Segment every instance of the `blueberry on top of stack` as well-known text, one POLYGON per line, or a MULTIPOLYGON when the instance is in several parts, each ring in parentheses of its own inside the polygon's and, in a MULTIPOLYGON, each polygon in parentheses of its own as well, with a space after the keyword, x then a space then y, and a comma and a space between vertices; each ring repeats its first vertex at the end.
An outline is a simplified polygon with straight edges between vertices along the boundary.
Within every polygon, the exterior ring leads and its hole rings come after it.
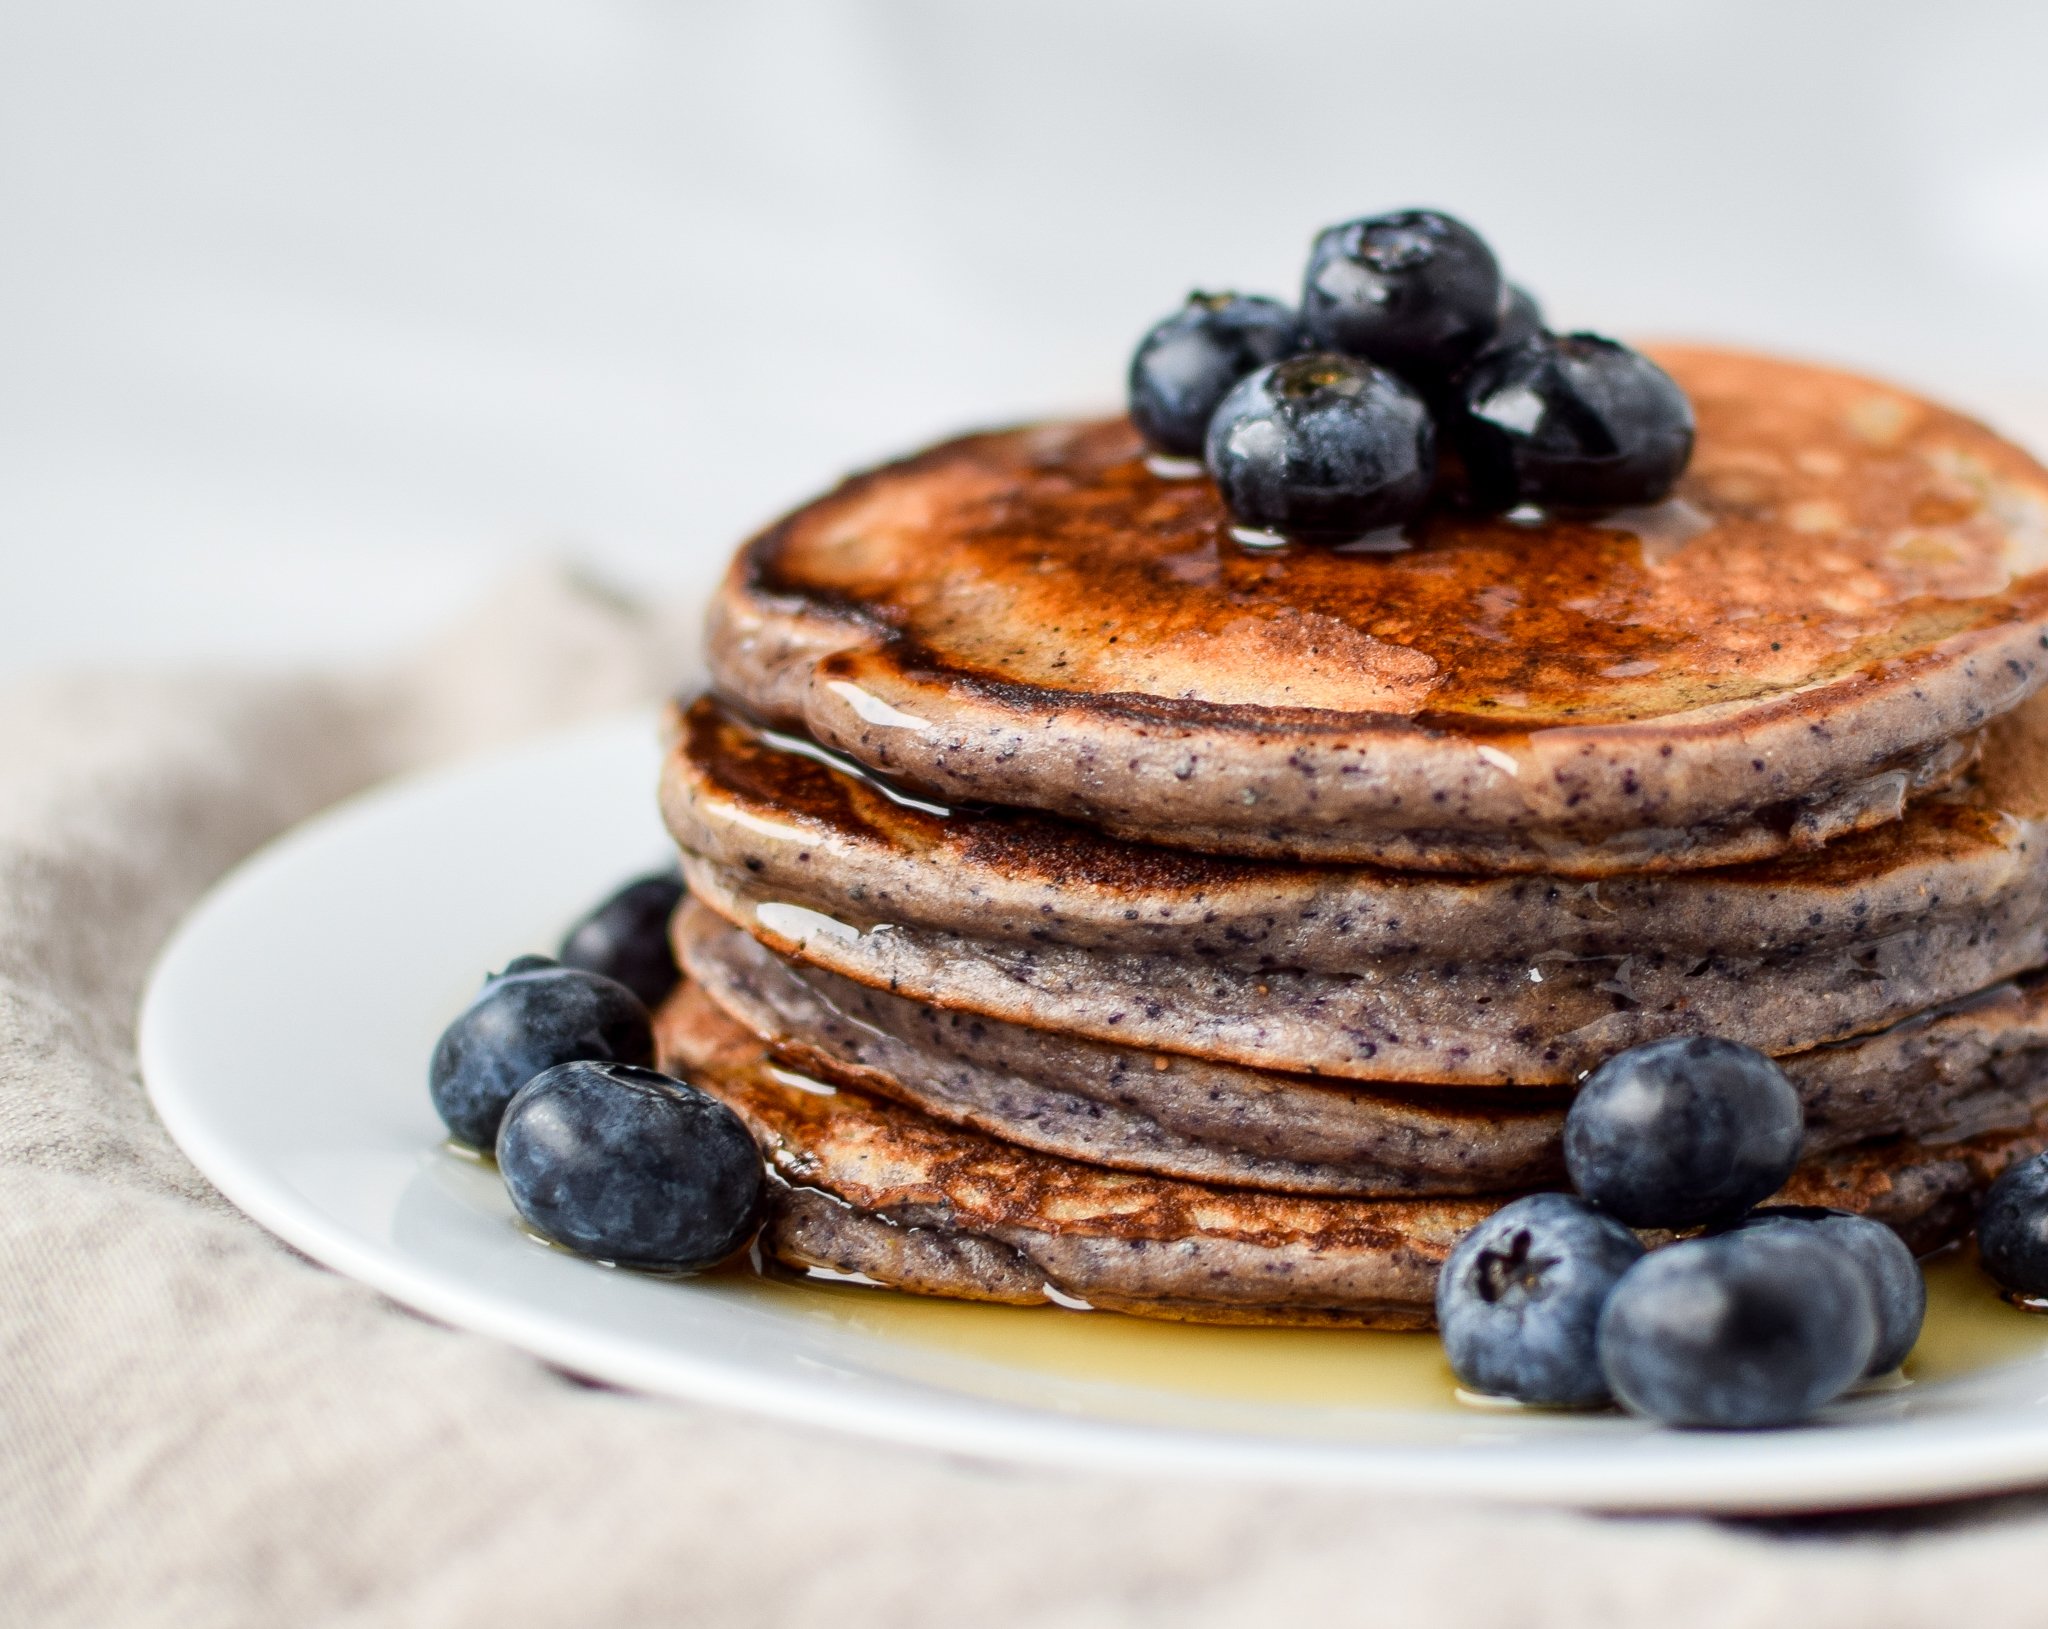
POLYGON ((1246 527, 1303 539, 1355 537, 1413 519, 1436 491, 1452 502, 1497 512, 1529 504, 1553 511, 1598 511, 1652 504, 1667 496, 1691 456, 1695 421, 1685 394, 1666 372, 1636 351, 1591 334, 1552 335, 1530 295, 1503 280, 1492 250, 1467 225, 1438 211, 1409 210, 1351 221, 1322 232, 1311 251, 1298 316, 1271 298, 1199 293, 1148 332, 1131 361, 1130 417, 1157 453, 1204 458, 1233 514, 1246 527))

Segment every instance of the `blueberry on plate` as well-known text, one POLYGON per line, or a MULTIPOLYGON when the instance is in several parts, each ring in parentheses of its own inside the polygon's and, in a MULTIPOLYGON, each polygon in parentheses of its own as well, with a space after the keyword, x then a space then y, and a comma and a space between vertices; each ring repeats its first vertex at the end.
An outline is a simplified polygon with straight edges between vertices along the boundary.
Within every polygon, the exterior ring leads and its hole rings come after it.
POLYGON ((1393 375, 1357 358, 1317 352, 1268 365, 1237 383, 1209 422, 1205 461, 1233 515, 1244 525, 1306 537, 1353 537, 1409 519, 1427 498, 1435 471, 1434 422, 1420 397, 1393 375))
POLYGON ((518 1090, 539 1073, 574 1059, 650 1065, 655 1052, 648 1009, 630 989, 610 978, 536 957, 521 957, 487 980, 483 989, 443 1032, 432 1054, 429 1085, 434 1104, 455 1140, 486 1150, 492 1146, 507 1104, 518 1090))
POLYGON ((1457 381, 1445 431, 1462 454, 1477 498, 1496 510, 1531 504, 1561 510, 1594 511, 1655 503, 1667 496, 1691 457, 1695 431, 1692 407, 1677 383, 1651 360, 1611 340, 1588 334, 1541 335, 1484 353, 1457 381))
POLYGON ((1730 1428, 1791 1425, 1841 1394, 1867 1371, 1876 1338, 1876 1317, 1864 1275, 1847 1252, 1812 1229, 1769 1227, 1684 1241, 1652 1253, 1621 1277, 1600 1317, 1596 1336, 1601 1367, 1616 1398, 1632 1411, 1671 1425, 1730 1428))
POLYGON ((1798 1159, 1803 1136, 1803 1108, 1793 1087, 1772 1059, 1747 1046, 1715 1037, 1669 1037, 1612 1056, 1589 1076, 1568 1110, 1562 1139, 1567 1170, 1576 1192, 1633 1227, 1681 1228, 1733 1219, 1781 1187, 1798 1159))
POLYGON ((1896 1232, 1881 1222, 1854 1212, 1825 1206, 1763 1206, 1731 1224, 1730 1233, 1777 1227, 1808 1229, 1844 1250, 1863 1272, 1873 1300, 1877 1331, 1868 1374, 1888 1374, 1903 1363, 1916 1342, 1924 1320, 1927 1296, 1925 1280, 1912 1252, 1896 1232))
POLYGON ((1477 354, 1493 338, 1502 313, 1502 282, 1497 261, 1484 240, 1464 223, 1438 211, 1408 210, 1356 220, 1325 229, 1313 244, 1300 305, 1302 326, 1313 345, 1371 360, 1417 381, 1446 377, 1477 354))
POLYGON ((1468 1233, 1451 1253, 1438 1279, 1435 1306, 1446 1355, 1460 1382, 1474 1391, 1552 1406, 1587 1406, 1607 1401, 1609 1391, 1597 1359, 1595 1332, 1602 1306, 1615 1283, 1643 1253, 1643 1245, 1627 1228, 1571 1195, 1544 1192, 1511 1202, 1468 1233))
POLYGON ((495 1143, 498 1164, 514 1208, 535 1232, 577 1253, 624 1264, 680 1271, 700 1270, 726 1259, 748 1242, 760 1222, 766 1189, 762 1160, 749 1133, 731 1109, 696 1087, 649 1069, 610 1063, 570 1061, 529 1080, 507 1108, 495 1143))
POLYGON ((623 885, 570 929, 559 950, 561 963, 603 975, 628 986, 650 1010, 661 1004, 677 985, 681 977, 668 934, 669 922, 686 891, 679 873, 669 872, 640 877, 623 885))
POLYGON ((1977 1238, 1981 1264, 2002 1287, 2013 1294, 2029 1298, 2048 1297, 2048 1154, 2039 1154, 2009 1166, 1994 1182, 1980 1204, 1977 1222, 1977 1238))
POLYGON ((1301 349, 1294 310, 1271 298, 1197 292, 1191 293, 1182 309, 1155 325, 1139 343, 1129 370, 1129 416, 1154 450, 1177 457, 1200 458, 1210 417, 1230 390, 1244 375, 1301 349))

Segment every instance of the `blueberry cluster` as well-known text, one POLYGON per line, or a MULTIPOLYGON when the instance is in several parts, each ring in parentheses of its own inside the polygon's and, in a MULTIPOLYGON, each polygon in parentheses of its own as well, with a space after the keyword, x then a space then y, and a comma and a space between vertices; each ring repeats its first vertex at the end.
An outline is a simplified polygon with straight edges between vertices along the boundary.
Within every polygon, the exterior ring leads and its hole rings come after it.
POLYGON ((1588 1078, 1566 1118, 1566 1167, 1576 1192, 1536 1194, 1506 1205, 1460 1241, 1438 1279, 1437 1313, 1448 1358, 1461 1383, 1476 1391, 1549 1406, 1591 1406, 1617 1400, 1632 1411, 1674 1425, 1729 1428, 1785 1425, 1804 1418, 1865 1377, 1896 1369, 1916 1340, 1925 1310, 1925 1286, 1911 1252, 1890 1228, 1850 1212, 1800 1207, 1752 1208, 1784 1184, 1800 1154, 1804 1120, 1796 1091, 1771 1059, 1747 1047, 1714 1038, 1671 1038, 1618 1053, 1588 1078), (1635 1229, 1705 1231, 1647 1253, 1635 1229))
POLYGON ((1306 539, 1341 539, 1403 524, 1433 497, 1492 512, 1528 506, 1587 513, 1652 503, 1666 497, 1691 456, 1694 428, 1691 406, 1677 384, 1649 359, 1611 340, 1584 333, 1553 335, 1527 292, 1505 282, 1489 245, 1465 224, 1438 211, 1410 210, 1352 221, 1324 230, 1312 248, 1298 312, 1271 298, 1199 293, 1144 335, 1129 373, 1129 414, 1155 453, 1174 460, 1201 458, 1241 526, 1306 539))
POLYGON ((667 922, 684 893, 680 877, 667 873, 627 883, 569 930, 556 959, 528 954, 512 960, 449 1025, 436 1044, 429 1070, 430 1094, 454 1140, 493 1153, 514 1207, 531 1228, 556 1244, 600 1259, 671 1271, 695 1271, 725 1260, 748 1242, 759 1223, 766 1179, 752 1138, 734 1113, 710 1094, 655 1070, 651 1010, 675 988, 680 975, 667 940, 667 922))

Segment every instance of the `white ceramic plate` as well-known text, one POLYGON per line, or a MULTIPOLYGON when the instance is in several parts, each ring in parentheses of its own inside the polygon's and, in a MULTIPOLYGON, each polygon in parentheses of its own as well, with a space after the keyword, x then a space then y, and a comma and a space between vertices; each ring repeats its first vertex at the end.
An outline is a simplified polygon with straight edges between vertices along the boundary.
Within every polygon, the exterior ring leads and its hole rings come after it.
POLYGON ((493 1173, 444 1149, 423 1081, 432 1041, 487 971, 521 951, 550 949, 566 923, 625 876, 666 860, 652 795, 658 755, 652 719, 638 716, 372 792, 309 822, 236 870, 191 915, 160 958, 141 1017, 141 1058, 150 1093, 174 1137, 231 1201, 305 1253, 433 1317, 510 1342, 564 1368, 620 1385, 965 1452, 1121 1468, 1256 1475, 1597 1507, 1780 1510, 1886 1503, 2000 1490, 2048 1479, 2048 1321, 2025 1319, 1951 1268, 1941 1295, 1955 1306, 1913 1366, 1922 1379, 1845 1401, 1814 1426, 1769 1434, 1663 1432, 1617 1416, 1478 1411, 1455 1403, 1431 1337, 1196 1328, 1045 1309, 975 1308, 842 1287, 767 1286, 741 1273, 679 1283, 610 1270, 537 1246, 517 1230, 493 1173))

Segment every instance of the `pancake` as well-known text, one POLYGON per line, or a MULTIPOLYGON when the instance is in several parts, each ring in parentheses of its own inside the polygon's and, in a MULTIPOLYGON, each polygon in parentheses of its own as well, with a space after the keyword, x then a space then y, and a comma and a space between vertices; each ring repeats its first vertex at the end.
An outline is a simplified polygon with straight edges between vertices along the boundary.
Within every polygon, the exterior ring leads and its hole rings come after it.
POLYGON ((1862 948, 1932 923, 1993 929, 2001 916, 2040 917, 2048 906, 2048 698, 2039 694, 1984 731, 1984 751, 1964 785, 1916 803, 1902 820, 1812 851, 1757 865, 1579 881, 1543 876, 1448 875, 1214 856, 1111 838, 1080 824, 1017 810, 919 805, 803 739, 763 730, 705 696, 676 708, 660 791, 665 820, 678 843, 783 898, 864 926, 891 920, 992 940, 1170 955, 1261 969, 1283 966, 1343 973, 1369 958, 1472 959, 1477 946, 1490 958, 1524 964, 1549 951, 1596 958, 1642 952, 1793 954, 1862 948))
MULTIPOLYGON (((910 1108, 807 1080, 775 1065, 764 1045, 688 984, 657 1015, 661 1064, 717 1095, 746 1121, 777 1179, 760 1249, 785 1267, 858 1277, 914 1293, 1020 1304, 1057 1303, 1202 1322, 1307 1324, 1400 1329, 1429 1328, 1435 1274, 1456 1240, 1500 1201, 1481 1199, 1337 1200, 1261 1193, 1114 1171, 1055 1158, 942 1124, 910 1108)), ((1859 1209, 1896 1227, 1920 1250, 1943 1243, 1966 1229, 1975 1196, 2010 1161, 2048 1144, 2048 1124, 2013 1133, 1992 1133, 1936 1148, 1904 1142, 1864 1148, 1806 1162, 1778 1199, 1859 1209)))
MULTIPOLYGON (((985 942, 898 923, 864 929, 749 889, 743 877, 686 855, 682 865, 694 898, 779 953, 878 989, 983 1017, 1171 1054, 1348 1080, 1457 1087, 1568 1086, 1618 1051, 1673 1034, 1713 1034, 1781 1056, 1881 1029, 1935 1003, 1921 998, 1965 983, 1947 965, 1917 963, 1906 946, 1887 941, 1867 955, 1807 964, 1798 983, 1766 965, 1644 953, 1612 962, 1444 965, 1363 965, 1348 977, 1280 968, 1257 972, 1176 958, 985 942)), ((2012 956, 2018 973, 2043 959, 2037 942, 2012 956)))
POLYGON ((1616 1049, 1669 1033, 1717 1033, 1781 1054, 1872 1031, 2048 961, 2048 696, 1997 721, 1971 782, 1917 806, 1903 821, 1811 853, 1727 871, 1570 882, 1557 878, 1459 877, 1201 856, 1108 838, 1072 823, 1004 810, 933 814, 817 759, 801 742, 765 734, 703 699, 681 714, 664 778, 663 809, 704 899, 778 948, 863 981, 987 1016, 1256 1066, 1367 1079, 1475 1084, 1568 1082, 1616 1049))
MULTIPOLYGON (((786 962, 700 907, 689 907, 676 925, 680 955, 693 981, 730 1017, 767 1042, 778 1061, 811 1076, 909 1104, 939 1119, 1043 1152, 1120 1169, 1291 1193, 1378 1197, 1496 1192, 1563 1182, 1561 1135, 1567 1092, 1373 1088, 1151 1053, 949 1012, 786 962)), ((2026 1127, 2048 1108, 2048 975, 1995 988, 1880 1033, 1782 1059, 1805 1108, 1807 1152, 1822 1155, 1881 1136, 1907 1134, 1931 1143, 2026 1127)))
POLYGON ((1055 425, 968 437, 859 477, 769 529, 741 551, 713 612, 709 656, 717 686, 764 721, 815 739, 937 800, 1032 807, 1161 844, 1224 853, 1582 877, 1689 869, 1765 859, 1896 819, 1909 799, 1957 774, 1971 733, 2038 687, 2048 642, 2048 472, 1980 426, 1888 386, 1791 362, 1695 348, 1656 353, 1691 396, 1700 426, 1694 461, 1673 498, 1649 511, 1536 524, 1438 510, 1400 537, 1341 547, 1241 548, 1211 481, 1160 478, 1127 421, 1055 425))

